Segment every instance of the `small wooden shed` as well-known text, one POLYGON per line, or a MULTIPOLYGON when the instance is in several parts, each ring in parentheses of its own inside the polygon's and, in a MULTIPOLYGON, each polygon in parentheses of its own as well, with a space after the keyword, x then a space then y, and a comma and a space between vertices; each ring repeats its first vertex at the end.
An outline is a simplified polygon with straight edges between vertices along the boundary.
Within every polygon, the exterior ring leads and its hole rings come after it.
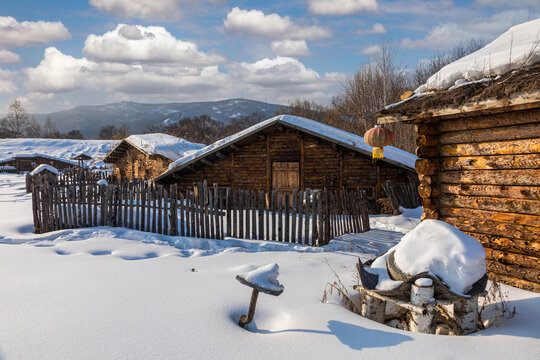
POLYGON ((540 64, 516 70, 490 81, 481 81, 413 98, 381 111, 378 115, 379 123, 400 121, 415 124, 417 133, 417 154, 420 159, 415 163, 420 181, 419 192, 423 199, 424 219, 437 219, 445 221, 478 239, 486 248, 488 269, 492 278, 511 285, 540 293, 540 64))
POLYGON ((103 161, 114 165, 114 175, 119 178, 134 178, 146 180, 152 179, 167 170, 170 163, 184 156, 187 152, 202 149, 205 145, 190 142, 167 134, 157 133, 152 134, 132 135, 123 140, 112 150, 106 155, 103 161))
POLYGON ((14 154, 7 158, 0 159, 0 166, 12 166, 19 172, 28 172, 32 171, 37 167, 42 164, 54 166, 56 168, 60 170, 76 167, 78 166, 77 161, 70 160, 39 153, 21 153, 19 154, 14 154))
POLYGON ((194 182, 205 180, 209 183, 217 183, 222 188, 228 187, 247 190, 261 190, 268 192, 274 190, 279 194, 295 190, 316 189, 360 188, 365 190, 371 207, 375 208, 375 200, 386 196, 380 184, 390 180, 396 183, 405 183, 418 180, 413 167, 417 156, 393 147, 385 147, 385 158, 373 165, 371 157, 372 148, 365 143, 362 137, 309 119, 285 115, 281 115, 267 120, 217 142, 177 161, 165 172, 156 178, 157 182, 163 184, 177 183, 181 191, 192 188, 194 182))

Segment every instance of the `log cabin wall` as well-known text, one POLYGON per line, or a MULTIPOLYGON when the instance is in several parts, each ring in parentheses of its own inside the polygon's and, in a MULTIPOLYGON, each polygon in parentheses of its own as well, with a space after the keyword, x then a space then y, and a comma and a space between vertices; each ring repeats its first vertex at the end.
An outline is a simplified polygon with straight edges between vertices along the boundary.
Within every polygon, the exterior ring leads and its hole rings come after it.
POLYGON ((59 170, 64 170, 62 169, 77 167, 77 165, 53 159, 36 156, 37 157, 21 158, 17 158, 10 162, 8 162, 18 170, 16 171, 32 171, 38 166, 43 164, 50 165, 54 167, 59 170))
POLYGON ((113 163, 114 167, 114 175, 118 178, 135 178, 145 180, 152 179, 167 170, 168 166, 172 161, 160 155, 149 155, 132 146, 130 146, 123 154, 120 158, 113 163))
POLYGON ((424 158, 417 161, 416 167, 421 183, 419 191, 423 199, 424 218, 439 219, 449 223, 479 240, 486 248, 488 269, 492 278, 508 284, 540 293, 540 109, 535 109, 443 120, 433 124, 423 123, 418 125, 417 156, 424 158))
POLYGON ((273 190, 272 164, 278 162, 298 163, 299 180, 298 189, 303 190, 307 188, 318 189, 325 187, 329 189, 348 188, 365 188, 373 209, 377 197, 386 197, 380 184, 388 179, 396 183, 409 182, 411 177, 417 178, 415 172, 381 161, 374 165, 368 155, 347 149, 330 142, 296 130, 274 127, 262 134, 256 135, 251 142, 238 147, 220 158, 214 157, 174 173, 174 180, 182 192, 193 187, 193 183, 204 180, 211 184, 218 183, 220 187, 269 191, 273 190))

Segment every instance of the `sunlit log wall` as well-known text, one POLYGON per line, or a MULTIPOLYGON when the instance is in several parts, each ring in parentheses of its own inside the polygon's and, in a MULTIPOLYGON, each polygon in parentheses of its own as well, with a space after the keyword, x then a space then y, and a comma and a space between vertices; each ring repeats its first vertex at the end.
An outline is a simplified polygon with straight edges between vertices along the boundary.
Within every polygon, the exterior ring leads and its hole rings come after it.
POLYGON ((420 181, 419 192, 423 199, 424 219, 440 219, 453 225, 481 241, 487 251, 487 264, 491 277, 505 283, 540 293, 540 108, 527 110, 448 119, 417 124, 417 155, 423 159, 417 160, 416 167, 420 181))

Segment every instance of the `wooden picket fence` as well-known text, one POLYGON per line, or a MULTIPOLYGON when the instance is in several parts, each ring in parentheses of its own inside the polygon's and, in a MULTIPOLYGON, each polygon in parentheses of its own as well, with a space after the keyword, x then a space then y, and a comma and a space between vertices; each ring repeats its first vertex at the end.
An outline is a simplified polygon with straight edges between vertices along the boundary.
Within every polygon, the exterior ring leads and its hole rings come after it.
POLYGON ((205 182, 194 184, 194 191, 187 191, 185 195, 178 191, 175 184, 168 188, 144 181, 117 182, 106 186, 93 183, 78 185, 59 185, 44 181, 33 186, 32 198, 35 232, 40 233, 63 229, 102 226, 123 227, 166 235, 216 239, 223 239, 227 237, 300 243, 318 246, 327 244, 332 238, 348 233, 364 232, 369 230, 368 210, 364 193, 358 190, 317 190, 296 191, 278 197, 275 191, 268 193, 260 191, 220 189, 217 184, 208 187, 205 182))
POLYGON ((399 207, 401 206, 407 208, 414 208, 418 207, 422 205, 422 200, 419 194, 418 189, 418 182, 399 183, 397 184, 389 180, 385 183, 382 183, 383 190, 384 190, 391 202, 392 207, 395 213, 399 213, 399 207))
POLYGON ((43 172, 39 174, 35 175, 26 174, 26 190, 29 194, 35 185, 43 184, 43 179, 47 180, 50 184, 55 184, 59 186, 82 185, 96 184, 98 181, 103 179, 110 183, 116 182, 116 177, 107 174, 103 172, 99 172, 88 169, 72 168, 61 170, 58 175, 54 175, 47 172, 43 172))

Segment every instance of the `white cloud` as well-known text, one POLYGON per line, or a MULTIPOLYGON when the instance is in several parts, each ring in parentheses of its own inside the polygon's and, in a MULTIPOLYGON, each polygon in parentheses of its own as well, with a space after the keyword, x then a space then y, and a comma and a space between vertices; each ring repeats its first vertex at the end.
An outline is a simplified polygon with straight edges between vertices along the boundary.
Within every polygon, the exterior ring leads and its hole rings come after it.
POLYGON ((535 9, 540 9, 540 2, 537 0, 514 0, 510 1, 506 0, 475 0, 474 5, 481 7, 504 8, 526 8, 530 10, 535 9))
POLYGON ((7 94, 15 92, 17 90, 17 86, 12 82, 14 75, 13 73, 7 70, 4 70, 0 68, 0 94, 7 94))
POLYGON ((175 0, 94 0, 90 0, 89 3, 100 11, 113 14, 120 17, 150 19, 155 18, 169 20, 175 19, 180 16, 179 1, 175 0))
POLYGON ((16 63, 20 61, 20 56, 17 54, 10 51, 4 49, 0 49, 0 63, 16 63))
POLYGON ((84 54, 90 59, 98 61, 119 62, 125 63, 136 62, 160 62, 164 63, 171 62, 187 66, 198 65, 212 65, 224 61, 223 57, 213 54, 209 54, 199 51, 195 43, 180 40, 171 35, 165 28, 157 26, 146 27, 138 25, 129 25, 119 24, 114 30, 107 32, 101 36, 92 34, 87 37, 83 50, 84 54))
POLYGON ((81 88, 86 85, 87 77, 89 71, 96 68, 97 64, 89 61, 85 58, 79 59, 64 54, 54 47, 50 47, 45 50, 43 59, 37 67, 25 69, 27 80, 27 86, 31 91, 44 93, 57 92, 66 92, 81 88))
POLYGON ((247 35, 268 38, 315 40, 330 37, 331 33, 328 29, 318 26, 301 26, 294 23, 288 16, 282 17, 275 13, 265 15, 262 11, 256 10, 245 10, 235 7, 229 12, 224 20, 224 28, 227 33, 233 35, 247 35))
POLYGON ((453 46, 460 40, 472 38, 476 38, 486 40, 491 40, 516 24, 527 21, 529 15, 527 10, 518 10, 514 11, 505 11, 494 15, 488 18, 472 18, 459 23, 452 22, 439 25, 432 29, 424 38, 413 40, 406 38, 402 40, 401 46, 405 48, 423 48, 441 50, 446 50, 453 46))
POLYGON ((304 64, 293 58, 279 56, 273 59, 266 58, 253 63, 242 62, 232 67, 232 72, 234 76, 247 83, 259 85, 259 86, 270 87, 282 86, 294 84, 309 84, 320 79, 319 74, 312 69, 306 68, 304 64))
POLYGON ((361 13, 372 13, 378 11, 378 4, 376 0, 309 0, 309 10, 312 14, 319 15, 334 15, 332 16, 347 15, 361 13))
POLYGON ((372 54, 382 51, 381 47, 378 45, 372 45, 374 46, 370 46, 361 50, 360 53, 365 54, 371 55, 372 54))
MULTIPOLYGON (((152 19, 171 20, 177 20, 181 15, 181 4, 186 3, 192 7, 198 0, 90 0, 89 3, 101 12, 109 13, 122 18, 139 18, 148 20, 152 19)), ((198 2, 205 2, 214 3, 222 1, 220 0, 201 0, 198 2)))
POLYGON ((272 42, 271 47, 272 51, 277 55, 288 56, 306 56, 310 54, 309 49, 305 40, 292 40, 287 39, 283 40, 279 40, 272 42))
POLYGON ((27 21, 19 22, 14 18, 10 16, 0 16, 0 46, 7 47, 29 46, 34 45, 41 44, 56 40, 62 40, 70 38, 69 30, 60 22, 54 22, 36 21, 38 22, 27 21))
POLYGON ((361 29, 357 30, 357 33, 361 35, 372 34, 384 34, 387 32, 383 25, 380 23, 375 23, 371 29, 361 29))

